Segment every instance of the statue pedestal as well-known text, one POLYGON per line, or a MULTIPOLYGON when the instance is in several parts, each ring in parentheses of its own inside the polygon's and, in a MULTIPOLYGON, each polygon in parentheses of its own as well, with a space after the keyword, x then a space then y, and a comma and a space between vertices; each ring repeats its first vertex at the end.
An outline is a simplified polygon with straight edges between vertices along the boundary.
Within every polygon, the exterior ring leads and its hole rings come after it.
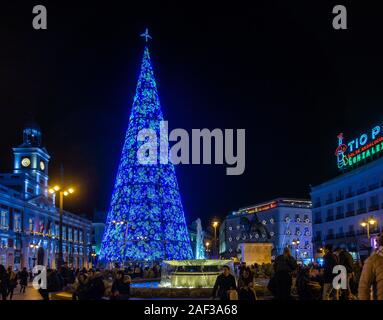
POLYGON ((241 254, 241 262, 246 262, 247 265, 254 264, 254 263, 261 264, 265 263, 266 264, 271 263, 271 259, 272 243, 242 243, 240 244, 241 254))

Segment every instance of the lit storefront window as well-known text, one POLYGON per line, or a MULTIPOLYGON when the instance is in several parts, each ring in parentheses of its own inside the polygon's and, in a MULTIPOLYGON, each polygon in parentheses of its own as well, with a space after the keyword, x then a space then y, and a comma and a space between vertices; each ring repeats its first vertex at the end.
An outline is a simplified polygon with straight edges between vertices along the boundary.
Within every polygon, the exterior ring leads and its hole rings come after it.
POLYGON ((8 230, 9 226, 9 215, 8 211, 4 210, 1 210, 0 217, 0 228, 4 230, 8 230))
POLYGON ((19 213, 15 213, 14 216, 14 231, 16 232, 20 232, 21 230, 22 225, 21 224, 21 214, 19 213))

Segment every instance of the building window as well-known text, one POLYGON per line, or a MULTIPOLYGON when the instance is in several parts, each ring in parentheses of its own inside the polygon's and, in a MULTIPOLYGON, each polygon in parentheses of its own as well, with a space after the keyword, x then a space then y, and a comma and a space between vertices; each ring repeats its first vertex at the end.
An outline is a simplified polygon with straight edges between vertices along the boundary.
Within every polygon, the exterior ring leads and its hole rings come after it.
POLYGON ((354 225, 349 225, 348 232, 348 236, 354 236, 355 234, 355 232, 354 225))
POLYGON ((81 230, 79 230, 79 242, 82 243, 83 243, 83 231, 81 230))
POLYGON ((358 200, 358 214, 365 213, 366 211, 366 199, 360 199, 362 200, 358 200))
POLYGON ((316 241, 321 241, 322 236, 321 235, 321 231, 316 231, 315 240, 316 241))
POLYGON ((4 230, 8 230, 9 226, 9 215, 8 211, 2 210, 1 209, 0 224, 0 228, 4 230))
POLYGON ((14 216, 14 220, 13 225, 15 233, 16 232, 20 232, 22 227, 21 222, 21 214, 19 213, 15 213, 14 216))
POLYGON ((370 197, 370 204, 369 211, 371 211, 378 210, 379 208, 378 200, 378 196, 376 195, 370 197))
POLYGON ((344 210, 343 206, 340 206, 336 208, 337 212, 336 215, 336 219, 343 219, 344 217, 344 210))
POLYGON ((76 229, 74 229, 74 241, 77 242, 78 242, 78 230, 76 229))
POLYGON ((62 230, 63 228, 63 235, 62 236, 63 240, 66 240, 67 238, 67 227, 65 226, 63 226, 62 230))
POLYGON ((34 226, 33 219, 31 218, 29 218, 29 223, 28 221, 29 225, 29 232, 31 232, 31 234, 34 230, 34 226))
POLYGON ((70 227, 68 227, 68 240, 71 241, 73 240, 72 235, 72 228, 70 227))
POLYGON ((8 246, 8 239, 6 238, 1 238, 0 244, 0 248, 2 249, 6 249, 8 246))
POLYGON ((348 203, 347 205, 347 209, 346 216, 350 216, 354 215, 354 203, 352 202, 353 203, 348 203))
POLYGON ((326 220, 327 222, 329 221, 333 221, 334 219, 333 209, 328 209, 327 212, 327 216, 326 220))
POLYGON ((314 223, 317 224, 322 223, 322 221, 321 212, 319 211, 320 212, 315 212, 314 215, 314 219, 315 219, 314 223))

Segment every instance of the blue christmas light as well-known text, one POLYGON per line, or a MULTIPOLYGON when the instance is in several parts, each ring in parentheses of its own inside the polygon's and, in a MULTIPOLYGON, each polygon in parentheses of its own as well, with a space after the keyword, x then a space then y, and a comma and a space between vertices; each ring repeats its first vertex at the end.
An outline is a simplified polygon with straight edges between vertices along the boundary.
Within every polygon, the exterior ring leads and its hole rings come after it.
MULTIPOLYGON (((160 137, 160 122, 163 118, 155 80, 148 49, 145 47, 141 68, 126 135, 106 223, 105 231, 101 248, 100 258, 109 262, 136 261, 180 260, 193 258, 191 246, 173 163, 146 165, 138 163, 137 156, 137 151, 143 142, 137 142, 137 135, 141 129, 153 129, 160 137)), ((159 140, 157 148, 159 151, 159 140)))

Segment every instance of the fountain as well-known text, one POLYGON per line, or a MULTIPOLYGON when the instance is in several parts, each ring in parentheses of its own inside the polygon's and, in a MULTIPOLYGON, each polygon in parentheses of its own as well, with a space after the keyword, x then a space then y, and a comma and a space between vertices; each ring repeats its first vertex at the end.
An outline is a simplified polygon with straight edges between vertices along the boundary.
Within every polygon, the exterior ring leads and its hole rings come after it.
POLYGON ((228 265, 233 273, 234 269, 234 265, 232 260, 215 260, 198 259, 194 260, 168 260, 163 261, 161 271, 161 278, 160 287, 175 288, 212 288, 214 285, 217 277, 220 273, 223 266, 228 265))

